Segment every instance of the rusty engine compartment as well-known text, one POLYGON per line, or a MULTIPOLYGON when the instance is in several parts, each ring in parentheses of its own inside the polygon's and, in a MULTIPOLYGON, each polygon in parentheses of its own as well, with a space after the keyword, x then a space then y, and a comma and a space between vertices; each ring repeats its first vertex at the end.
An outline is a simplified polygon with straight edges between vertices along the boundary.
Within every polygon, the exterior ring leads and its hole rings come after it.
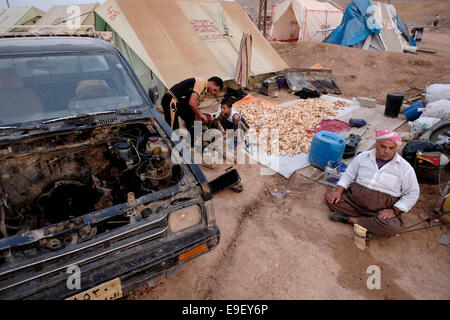
MULTIPOLYGON (((151 124, 136 123, 118 125, 34 138, 10 144, 7 149, 0 149, 0 238, 23 234, 29 231, 79 217, 85 214, 126 202, 131 193, 135 198, 167 188, 178 183, 184 174, 180 165, 173 165, 171 159, 171 148, 165 139, 160 136, 151 124)), ((98 230, 89 230, 89 237, 93 237, 98 230)))

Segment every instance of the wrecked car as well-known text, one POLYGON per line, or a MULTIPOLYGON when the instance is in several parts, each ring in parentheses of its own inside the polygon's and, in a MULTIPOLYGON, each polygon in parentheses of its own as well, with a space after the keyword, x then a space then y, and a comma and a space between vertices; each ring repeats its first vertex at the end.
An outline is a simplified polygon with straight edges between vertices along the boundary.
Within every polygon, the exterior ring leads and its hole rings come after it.
POLYGON ((116 47, 100 39, 79 37, 0 38, 0 299, 113 299, 122 297, 136 287, 175 273, 188 261, 213 249, 219 242, 219 229, 215 222, 211 188, 198 166, 187 162, 175 163, 170 159, 178 142, 170 140, 171 130, 154 107, 151 98, 137 78, 132 68, 116 47))

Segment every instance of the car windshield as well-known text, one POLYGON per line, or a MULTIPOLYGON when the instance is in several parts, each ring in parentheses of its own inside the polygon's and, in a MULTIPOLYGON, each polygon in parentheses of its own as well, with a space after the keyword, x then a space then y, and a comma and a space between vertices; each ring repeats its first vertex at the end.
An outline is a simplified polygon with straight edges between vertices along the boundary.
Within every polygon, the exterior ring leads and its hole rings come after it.
POLYGON ((88 113, 93 113, 132 107, 138 108, 143 105, 143 100, 135 84, 118 57, 113 54, 69 54, 42 54, 33 56, 0 58, 0 126, 30 121, 43 120, 88 113))

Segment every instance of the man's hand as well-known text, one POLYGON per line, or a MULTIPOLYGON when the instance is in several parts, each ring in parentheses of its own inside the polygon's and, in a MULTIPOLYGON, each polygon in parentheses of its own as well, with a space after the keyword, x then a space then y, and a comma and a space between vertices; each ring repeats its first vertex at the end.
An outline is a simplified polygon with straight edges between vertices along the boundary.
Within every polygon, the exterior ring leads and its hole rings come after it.
POLYGON ((336 190, 332 191, 327 194, 327 199, 328 203, 332 204, 333 203, 338 203, 341 199, 342 194, 345 189, 341 186, 338 186, 336 190))
POLYGON ((378 217, 381 219, 385 219, 394 218, 396 216, 394 210, 392 209, 385 209, 378 212, 378 217))
POLYGON ((207 122, 208 120, 207 116, 205 114, 201 113, 200 117, 202 120, 202 122, 207 122))

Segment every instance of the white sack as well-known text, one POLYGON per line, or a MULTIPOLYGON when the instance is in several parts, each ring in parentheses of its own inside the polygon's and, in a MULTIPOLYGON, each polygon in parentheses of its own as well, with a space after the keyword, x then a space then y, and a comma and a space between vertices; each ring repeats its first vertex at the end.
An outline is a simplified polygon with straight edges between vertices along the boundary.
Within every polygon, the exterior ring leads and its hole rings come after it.
POLYGON ((425 116, 424 117, 422 113, 422 116, 413 122, 409 122, 409 123, 411 127, 411 132, 415 134, 421 134, 433 126, 441 120, 438 118, 429 117, 425 116))
POLYGON ((427 104, 423 111, 422 116, 430 117, 439 118, 443 120, 450 120, 450 100, 442 99, 437 101, 427 104))
POLYGON ((435 84, 428 86, 426 90, 425 97, 427 104, 430 103, 443 99, 447 99, 450 100, 450 84, 435 84))

